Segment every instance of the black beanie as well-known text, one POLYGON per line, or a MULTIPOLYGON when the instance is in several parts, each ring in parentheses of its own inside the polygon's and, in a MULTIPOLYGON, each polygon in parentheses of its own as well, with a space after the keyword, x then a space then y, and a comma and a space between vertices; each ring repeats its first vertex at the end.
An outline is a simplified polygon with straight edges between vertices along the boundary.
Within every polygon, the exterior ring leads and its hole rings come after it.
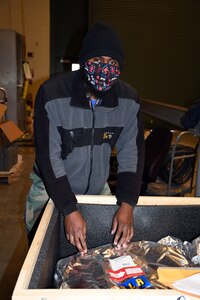
POLYGON ((95 23, 91 29, 86 35, 84 39, 83 40, 82 45, 79 56, 79 61, 82 66, 88 59, 89 59, 100 56, 108 56, 118 61, 119 64, 121 69, 123 68, 124 64, 124 52, 123 48, 122 43, 117 33, 114 28, 103 23, 95 23))

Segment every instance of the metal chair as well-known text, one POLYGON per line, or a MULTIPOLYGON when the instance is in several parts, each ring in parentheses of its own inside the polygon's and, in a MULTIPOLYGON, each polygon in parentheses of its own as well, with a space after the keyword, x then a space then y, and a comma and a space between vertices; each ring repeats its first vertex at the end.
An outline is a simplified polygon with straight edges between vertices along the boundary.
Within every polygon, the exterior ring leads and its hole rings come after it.
POLYGON ((199 138, 189 131, 182 131, 177 135, 175 139, 175 143, 171 145, 170 150, 168 153, 168 156, 161 166, 159 171, 157 180, 153 183, 149 183, 147 188, 145 192, 146 195, 167 196, 184 196, 188 194, 192 193, 195 174, 195 168, 197 160, 197 155, 199 143, 199 138), (181 144, 181 139, 187 135, 192 136, 196 141, 194 147, 181 144))

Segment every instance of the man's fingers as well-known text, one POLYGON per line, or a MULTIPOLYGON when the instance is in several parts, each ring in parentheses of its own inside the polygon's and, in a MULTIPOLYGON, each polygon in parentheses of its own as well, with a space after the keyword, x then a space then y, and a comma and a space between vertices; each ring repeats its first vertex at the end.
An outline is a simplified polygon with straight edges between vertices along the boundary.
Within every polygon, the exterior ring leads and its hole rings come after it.
POLYGON ((127 247, 127 246, 131 239, 133 235, 133 229, 131 225, 131 227, 126 225, 120 224, 122 225, 119 225, 114 241, 114 245, 117 245, 119 247, 124 246, 122 247, 127 247))
POLYGON ((133 235, 133 231, 132 228, 129 227, 127 231, 127 233, 122 244, 122 245, 125 249, 128 245, 128 244, 130 241, 133 235))
POLYGON ((87 253, 87 247, 86 240, 87 239, 84 238, 80 239, 80 240, 82 247, 83 250, 81 251, 80 252, 84 254, 87 253))
POLYGON ((83 230, 83 237, 85 241, 86 239, 86 227, 84 227, 83 230))
POLYGON ((76 245, 74 235, 72 234, 67 235, 70 237, 68 239, 71 244, 75 246, 76 245))
POLYGON ((123 233, 123 227, 125 227, 121 224, 118 224, 117 230, 114 241, 114 245, 118 245, 120 240, 123 233))
POLYGON ((69 241, 72 245, 76 246, 79 252, 80 251, 81 253, 85 253, 87 252, 86 237, 86 223, 84 219, 81 214, 77 211, 75 211, 70 214, 66 216, 65 217, 65 226, 66 236, 69 241))
POLYGON ((117 222, 115 218, 114 217, 112 227, 111 234, 114 234, 116 232, 117 228, 117 222))
POLYGON ((75 245, 77 248, 82 254, 87 252, 86 237, 86 233, 85 233, 81 230, 82 231, 78 231, 75 236, 75 245))
POLYGON ((134 235, 134 230, 132 225, 131 227, 129 239, 129 243, 134 235))

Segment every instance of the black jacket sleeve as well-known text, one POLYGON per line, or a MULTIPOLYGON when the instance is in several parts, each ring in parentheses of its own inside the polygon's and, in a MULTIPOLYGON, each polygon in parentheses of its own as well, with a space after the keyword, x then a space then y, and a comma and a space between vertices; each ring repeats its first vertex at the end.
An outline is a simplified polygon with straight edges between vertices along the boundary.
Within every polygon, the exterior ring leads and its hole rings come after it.
POLYGON ((144 135, 143 122, 141 116, 141 112, 139 102, 137 104, 137 113, 131 112, 131 111, 125 127, 122 132, 118 145, 118 179, 116 191, 117 203, 119 206, 122 202, 126 202, 134 207, 137 204, 140 193, 144 164, 144 154, 145 150, 144 145, 144 135))
POLYGON ((46 98, 45 89, 42 85, 37 94, 35 103, 34 116, 34 132, 36 152, 36 164, 39 170, 40 175, 44 183, 46 189, 49 196, 53 201, 58 210, 64 215, 66 215, 76 210, 77 208, 77 201, 75 196, 71 189, 67 176, 64 171, 64 167, 62 164, 61 153, 59 139, 59 133, 57 132, 57 128, 53 121, 53 118, 50 118, 45 107, 48 101, 46 98), (61 175, 56 177, 52 166, 51 159, 50 139, 53 139, 54 148, 58 150, 54 154, 54 164, 58 164, 58 165, 61 170, 61 175), (49 135, 52 131, 54 134, 49 135))

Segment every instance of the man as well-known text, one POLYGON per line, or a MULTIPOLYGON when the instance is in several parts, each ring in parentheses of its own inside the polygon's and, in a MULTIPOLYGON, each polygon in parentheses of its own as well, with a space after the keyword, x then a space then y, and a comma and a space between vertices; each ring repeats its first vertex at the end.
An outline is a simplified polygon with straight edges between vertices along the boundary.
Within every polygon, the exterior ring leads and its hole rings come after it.
POLYGON ((49 197, 53 200, 58 210, 63 214, 66 236, 70 243, 76 246, 81 253, 87 253, 86 234, 86 222, 78 210, 76 196, 78 194, 101 194, 107 187, 106 183, 109 175, 109 161, 112 150, 116 147, 118 162, 118 182, 116 191, 117 203, 119 207, 114 217, 111 231, 114 236, 114 244, 119 247, 126 247, 133 235, 133 209, 137 202, 140 190, 144 157, 144 139, 139 100, 136 91, 119 79, 120 73, 124 65, 124 54, 121 42, 117 34, 113 28, 101 23, 96 23, 84 38, 79 58, 81 68, 77 71, 58 75, 45 82, 40 88, 37 95, 35 105, 35 119, 34 123, 36 154, 36 162, 34 166, 33 183, 27 202, 26 219, 27 227, 30 231, 40 210, 49 197))

